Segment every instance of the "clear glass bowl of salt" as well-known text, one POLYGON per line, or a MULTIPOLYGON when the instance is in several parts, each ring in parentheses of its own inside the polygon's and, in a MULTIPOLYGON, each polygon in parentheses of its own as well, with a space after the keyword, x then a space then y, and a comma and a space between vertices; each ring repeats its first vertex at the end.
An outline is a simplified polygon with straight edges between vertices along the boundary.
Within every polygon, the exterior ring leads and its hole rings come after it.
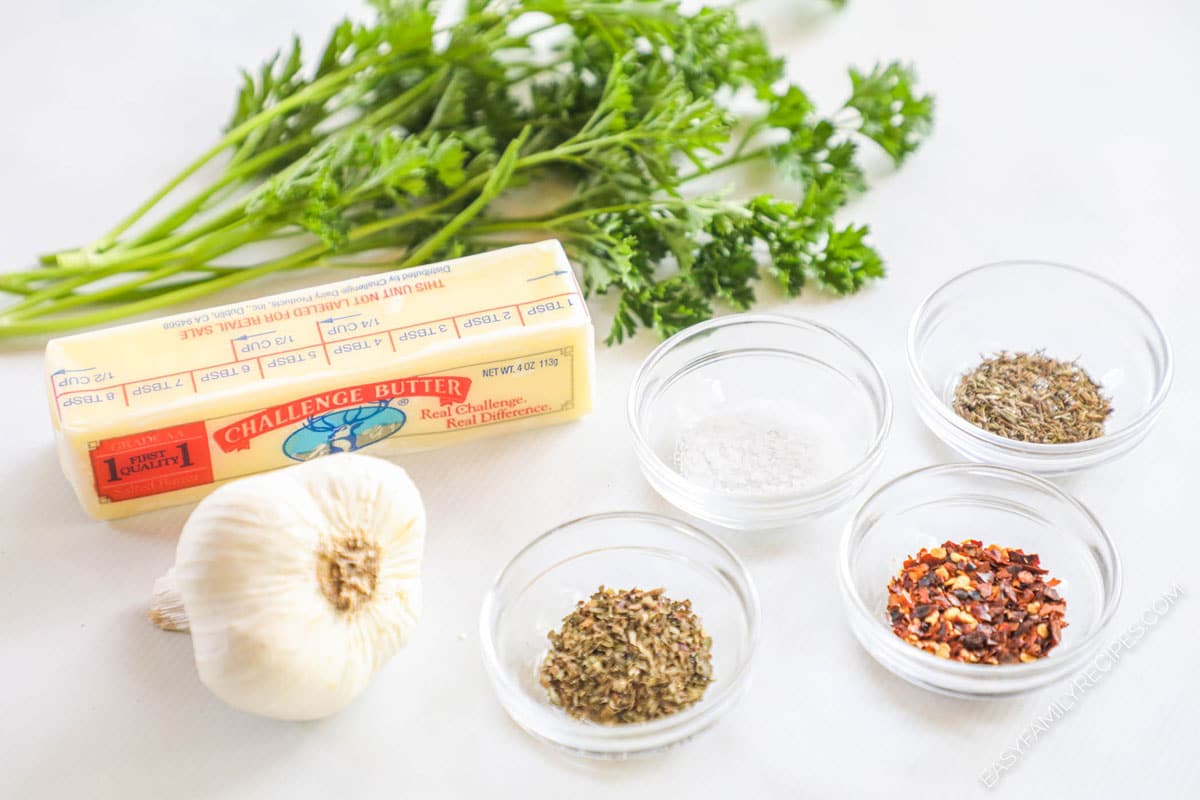
POLYGON ((814 322, 782 315, 741 314, 723 317, 688 328, 665 341, 650 354, 635 377, 628 400, 628 417, 641 467, 650 485, 671 504, 697 518, 736 530, 777 528, 834 511, 861 491, 880 462, 893 415, 890 392, 877 366, 859 347, 838 332, 814 322))

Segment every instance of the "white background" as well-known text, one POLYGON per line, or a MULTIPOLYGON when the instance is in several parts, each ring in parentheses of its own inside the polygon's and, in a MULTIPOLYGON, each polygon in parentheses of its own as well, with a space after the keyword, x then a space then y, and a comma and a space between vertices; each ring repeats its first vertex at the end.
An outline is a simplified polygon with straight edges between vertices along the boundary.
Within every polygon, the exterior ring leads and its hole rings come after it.
MULTIPOLYGON (((848 511, 807 528, 769 536, 725 535, 752 570, 762 596, 764 624, 754 690, 716 729, 665 755, 623 763, 595 763, 568 758, 526 737, 502 712, 483 673, 476 634, 479 602, 493 575, 519 546, 554 524, 592 511, 667 508, 642 483, 627 437, 622 404, 633 369, 654 343, 645 337, 618 349, 600 349, 597 410, 583 423, 405 459, 428 504, 427 612, 417 637, 347 712, 321 723, 287 724, 249 717, 223 706, 197 682, 187 637, 157 632, 142 616, 152 582, 169 564, 186 507, 104 525, 84 518, 57 467, 42 387, 40 341, 3 345, 0 361, 0 798, 369 797, 971 797, 987 794, 976 779, 1066 687, 1004 702, 972 703, 935 696, 892 677, 863 654, 844 624, 834 573, 834 547, 848 511)), ((1197 670, 1200 544, 1195 525, 1200 281, 1196 261, 1200 48, 1200 5, 1184 0, 1143 3, 854 0, 842 15, 805 1, 752 4, 797 78, 829 108, 848 88, 842 67, 896 57, 913 61, 938 100, 937 133, 899 175, 878 170, 873 191, 850 207, 846 218, 869 222, 892 271, 889 279, 851 299, 792 303, 789 307, 847 332, 881 363, 897 397, 896 425, 876 484, 905 470, 953 458, 918 424, 902 359, 907 317, 924 294, 961 269, 992 260, 1030 255, 1091 267, 1125 284, 1157 312, 1177 348, 1178 376, 1168 408, 1146 444, 1126 458, 1066 483, 1106 523, 1121 549, 1127 577, 1114 637, 1176 582, 1186 593, 1175 609, 1004 776, 997 792, 1048 797, 1200 796, 1197 670)), ((322 40, 342 4, 302 0, 38 2, 0 2, 0 269, 24 268, 38 251, 91 239, 213 139, 232 102, 237 66, 256 64, 293 31, 322 40)))

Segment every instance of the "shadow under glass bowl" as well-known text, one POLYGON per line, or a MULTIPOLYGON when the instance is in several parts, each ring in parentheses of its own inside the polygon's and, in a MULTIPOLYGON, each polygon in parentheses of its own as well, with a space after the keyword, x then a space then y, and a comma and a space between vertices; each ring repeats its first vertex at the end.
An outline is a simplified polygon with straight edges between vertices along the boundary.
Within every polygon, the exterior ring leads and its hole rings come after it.
POLYGON ((635 377, 630 390, 627 412, 637 456, 646 479, 663 498, 687 514, 725 527, 744 530, 774 528, 828 513, 846 503, 862 490, 880 462, 892 419, 891 394, 879 369, 863 351, 839 332, 809 320, 770 314, 735 314, 695 325, 669 338, 649 355, 635 377), (756 474, 775 485, 743 488, 721 480, 756 474))
POLYGON ((1114 544, 1095 517, 1078 501, 1044 479, 1007 468, 974 464, 953 464, 920 469, 892 480, 867 499, 845 530, 839 550, 839 576, 849 624, 856 638, 873 658, 892 673, 918 686, 952 696, 973 698, 1004 697, 1028 692, 1075 674, 1095 658, 1105 642, 1104 634, 1120 602, 1121 568, 1114 544), (1044 657, 1033 662, 1007 665, 970 664, 940 658, 909 644, 894 634, 886 612, 888 582, 898 573, 904 560, 924 549, 967 538, 1037 554, 1049 575, 1062 581, 1057 590, 1067 604, 1061 642, 1044 657))
POLYGON ((1143 440, 1159 414, 1171 384, 1173 368, 1171 350, 1165 334, 1150 311, 1126 290, 1099 275, 1067 265, 1034 261, 1010 261, 981 266, 954 277, 932 293, 915 311, 908 332, 907 357, 918 413, 927 426, 952 449, 970 460, 999 464, 1043 475, 1061 475, 1093 467, 1125 454, 1143 440), (1104 436, 1077 443, 1047 444, 1013 441, 970 424, 952 409, 957 382, 983 359, 1000 352, 1044 352, 1048 357, 1077 362, 1111 399, 1113 411, 1105 423, 1104 436))
POLYGON ((484 664, 502 705, 515 722, 533 736, 576 754, 601 758, 622 758, 661 750, 683 742, 712 725, 736 703, 747 689, 759 628, 759 603, 749 575, 734 553, 713 537, 685 523, 650 513, 618 512, 583 517, 550 530, 522 549, 500 573, 482 605, 480 625, 484 664), (602 585, 619 590, 663 588, 667 597, 680 601, 688 598, 712 642, 713 680, 699 702, 679 712, 653 721, 609 726, 570 717, 562 708, 552 705, 537 675, 548 648, 547 634, 602 585))

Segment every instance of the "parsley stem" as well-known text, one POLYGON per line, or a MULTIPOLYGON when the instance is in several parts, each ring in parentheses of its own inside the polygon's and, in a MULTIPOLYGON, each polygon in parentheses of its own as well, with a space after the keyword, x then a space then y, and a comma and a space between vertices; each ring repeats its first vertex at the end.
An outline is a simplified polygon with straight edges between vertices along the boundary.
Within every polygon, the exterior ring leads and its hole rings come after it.
MULTIPOLYGON (((221 178, 129 243, 128 248, 136 247, 156 240, 174 231, 204 208, 207 202, 222 189, 256 175, 263 169, 291 152, 308 150, 319 138, 312 134, 306 134, 275 146, 243 161, 231 164, 221 178)), ((366 124, 378 124, 413 102, 420 95, 429 91, 445 72, 445 67, 428 76, 418 84, 374 111, 362 120, 366 124)), ((356 123, 351 122, 338 129, 340 131, 356 123)))
POLYGON ((139 220, 169 194, 216 156, 257 128, 286 113, 308 102, 326 99, 344 87, 345 80, 353 77, 367 67, 383 61, 393 54, 375 54, 328 74, 310 84, 303 89, 260 112, 236 127, 164 185, 88 249, 102 251, 112 246, 120 235, 139 220))
MULTIPOLYGON (((72 294, 74 290, 106 278, 159 264, 172 262, 168 268, 175 273, 194 268, 206 260, 261 238, 263 234, 270 232, 266 225, 248 225, 239 221, 215 233, 207 239, 181 252, 166 252, 131 263, 122 262, 88 269, 31 293, 20 301, 4 309, 3 316, 23 319, 50 311, 48 306, 69 294, 81 300, 71 302, 69 306, 79 305, 95 294, 72 294)), ((133 286, 145 282, 141 278, 131 279, 133 286)))
POLYGON ((60 318, 44 317, 29 319, 14 319, 7 312, 0 315, 0 337, 39 335, 80 327, 110 323, 128 316, 154 311, 180 303, 191 301, 223 289, 296 265, 283 263, 282 259, 223 275, 215 278, 161 293, 114 308, 104 308, 60 318))
POLYGON ((315 140, 310 134, 282 143, 240 163, 225 172, 221 178, 124 246, 118 244, 117 247, 128 250, 157 240, 173 232, 205 208, 206 204, 222 190, 255 175, 264 168, 291 152, 299 150, 306 150, 314 144, 315 140))
POLYGON ((678 182, 685 183, 703 177, 711 175, 722 170, 761 159, 769 153, 769 148, 764 146, 747 152, 739 152, 713 164, 709 165, 704 170, 697 170, 680 177, 678 182))
POLYGON ((93 251, 85 251, 63 254, 60 263, 65 267, 81 266, 101 269, 115 265, 132 267, 153 264, 179 257, 179 253, 174 253, 175 248, 194 242, 210 234, 235 228, 244 224, 243 204, 239 204, 216 217, 195 228, 137 247, 126 249, 116 249, 97 254, 93 251))
MULTIPOLYGON (((633 210, 644 210, 652 204, 645 202, 636 202, 603 207, 586 209, 556 216, 533 218, 514 218, 496 222, 471 225, 471 233, 487 234, 502 232, 518 231, 533 228, 550 230, 560 228, 573 221, 590 218, 606 214, 615 214, 633 210)), ((674 203, 664 200, 663 205, 672 204, 677 205, 686 204, 687 201, 679 200, 674 203)))

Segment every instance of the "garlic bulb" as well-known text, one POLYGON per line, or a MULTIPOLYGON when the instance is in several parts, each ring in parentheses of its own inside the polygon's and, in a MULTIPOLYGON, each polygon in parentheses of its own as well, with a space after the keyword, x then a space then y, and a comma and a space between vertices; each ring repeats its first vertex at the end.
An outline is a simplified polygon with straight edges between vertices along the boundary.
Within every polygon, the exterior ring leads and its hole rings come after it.
POLYGON ((200 680, 220 698, 236 708, 273 718, 298 720, 320 718, 341 710, 364 689, 375 671, 404 644, 417 623, 420 606, 419 568, 423 547, 426 515, 418 491, 401 467, 363 455, 337 454, 225 484, 199 504, 183 528, 173 570, 156 584, 151 620, 168 629, 190 629, 200 680))

